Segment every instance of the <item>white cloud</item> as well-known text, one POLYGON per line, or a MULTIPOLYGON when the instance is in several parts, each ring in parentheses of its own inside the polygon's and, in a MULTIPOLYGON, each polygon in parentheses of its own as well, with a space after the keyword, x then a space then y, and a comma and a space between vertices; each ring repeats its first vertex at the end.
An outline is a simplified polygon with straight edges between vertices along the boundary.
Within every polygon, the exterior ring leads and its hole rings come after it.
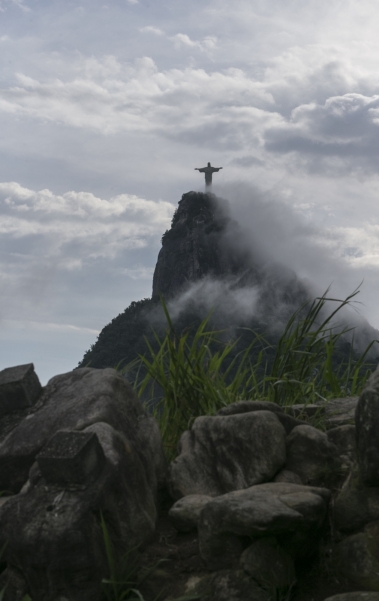
POLYGON ((139 29, 139 31, 143 33, 151 33, 160 36, 164 35, 164 32, 160 29, 154 26, 145 26, 139 29))
POLYGON ((21 0, 0 0, 0 12, 4 12, 8 7, 12 5, 16 6, 25 12, 29 12, 32 10, 21 0))
MULTIPOLYGON (((0 90, 0 111, 19 117, 92 130, 105 134, 112 134, 125 131, 157 134, 200 146, 218 147, 247 153, 254 146, 257 162, 268 159, 267 152, 283 156, 293 151, 299 154, 298 168, 325 157, 338 156, 341 163, 348 165, 351 157, 370 157, 364 168, 374 168, 379 151, 376 134, 379 117, 379 101, 375 92, 379 78, 357 68, 336 50, 316 46, 308 49, 292 49, 273 59, 256 75, 247 68, 228 68, 209 70, 192 66, 161 70, 151 57, 143 57, 131 63, 123 62, 114 55, 106 55, 101 58, 78 56, 62 78, 37 79, 22 73, 17 74, 16 85, 0 90)), ((172 38, 177 44, 190 48, 206 49, 214 47, 217 39, 210 36, 195 42, 187 34, 179 33, 172 38)), ((145 26, 140 30, 160 32, 155 26, 145 26)))
POLYGON ((296 152, 311 159, 315 156, 317 161, 329 161, 331 156, 341 163, 358 168, 371 168, 377 172, 377 162, 379 155, 379 95, 374 95, 369 97, 359 93, 350 93, 342 96, 329 97, 322 105, 315 102, 299 106, 292 111, 289 119, 284 118, 264 133, 266 146, 269 150, 281 153, 287 153, 296 152))
POLYGON ((174 207, 169 203, 163 201, 155 202, 127 194, 118 195, 108 200, 101 199, 90 193, 80 192, 69 192, 62 195, 55 195, 49 190, 34 191, 23 187, 14 182, 0 183, 0 212, 1 216, 0 233, 10 239, 21 241, 21 246, 35 249, 36 239, 39 247, 43 248, 43 256, 54 257, 61 267, 68 270, 81 269, 86 262, 100 257, 113 259, 125 249, 142 248, 159 238, 170 222, 174 207))
POLYGON ((222 138, 235 129, 238 137, 245 134, 237 129, 242 126, 246 134, 251 133, 258 123, 271 118, 270 113, 263 114, 262 108, 273 106, 272 94, 266 92, 261 83, 252 80, 242 70, 233 68, 208 73, 202 69, 190 68, 159 71, 154 61, 148 57, 140 58, 133 66, 127 65, 120 71, 118 60, 107 57, 101 61, 91 59, 81 62, 82 75, 68 81, 56 79, 43 82, 22 74, 17 75, 18 85, 0 91, 0 111, 15 115, 66 124, 75 127, 95 129, 105 133, 121 131, 155 131, 176 136, 182 132, 197 132, 202 129, 220 127, 222 138))
POLYGON ((202 51, 212 50, 216 48, 217 44, 217 36, 210 36, 206 37, 201 41, 194 41, 186 34, 178 33, 170 38, 174 42, 177 47, 183 46, 202 51))

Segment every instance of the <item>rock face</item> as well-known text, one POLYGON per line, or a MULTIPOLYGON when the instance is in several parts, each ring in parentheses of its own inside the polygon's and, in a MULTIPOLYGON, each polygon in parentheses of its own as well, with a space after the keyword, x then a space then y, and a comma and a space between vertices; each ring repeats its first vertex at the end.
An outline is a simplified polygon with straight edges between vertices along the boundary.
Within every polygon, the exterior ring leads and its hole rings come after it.
POLYGON ((42 387, 35 372, 33 363, 4 369, 0 373, 0 416, 7 415, 31 406, 35 403, 42 392, 42 387))
POLYGON ((23 412, 11 426, 6 421, 3 431, 0 423, 0 476, 2 489, 16 493, 6 498, 0 509, 0 545, 6 545, 4 557, 8 564, 8 585, 5 600, 19 601, 20 577, 32 598, 41 601, 55 601, 60 594, 73 601, 95 601, 100 598, 100 581, 108 571, 101 521, 102 515, 111 538, 123 552, 145 542, 155 530, 157 493, 164 481, 166 468, 160 434, 155 420, 147 415, 126 380, 111 369, 99 370, 84 368, 52 378, 36 404, 23 412))
POLYGON ((307 423, 301 420, 295 418, 289 414, 284 412, 282 408, 274 403, 266 401, 252 401, 240 400, 242 401, 237 401, 221 409, 217 413, 217 415, 236 415, 245 413, 249 413, 257 411, 269 411, 274 413, 284 428, 288 435, 296 426, 303 425, 307 425, 307 423))
POLYGON ((239 250, 236 244, 232 245, 228 243, 228 239, 233 233, 233 229, 238 230, 237 224, 233 224, 228 216, 226 203, 209 193, 189 192, 183 196, 173 217, 171 227, 162 237, 162 247, 159 253, 153 279, 153 299, 158 298, 160 293, 166 298, 174 296, 188 283, 197 281, 206 276, 217 278, 240 274, 252 268, 252 261, 247 251, 239 250))
MULTIPOLYGON (((374 601, 379 593, 379 484, 377 480, 377 405, 379 401, 378 371, 356 402, 356 426, 344 423, 322 432, 297 418, 318 416, 318 408, 295 407, 291 415, 273 403, 262 401, 239 401, 221 409, 216 415, 198 417, 181 439, 179 454, 167 470, 158 425, 145 411, 127 381, 114 370, 85 368, 55 377, 42 390, 31 364, 0 373, 0 401, 8 411, 0 416, 0 482, 7 495, 0 498, 0 544, 7 567, 0 577, 0 590, 6 585, 4 601, 19 601, 27 594, 39 601, 101 601, 101 580, 108 575, 109 568, 104 535, 110 536, 118 556, 148 542, 155 531, 159 488, 168 487, 176 501, 168 512, 174 526, 183 533, 197 528, 199 546, 197 560, 203 571, 195 580, 193 594, 202 594, 205 601, 270 601, 276 595, 288 595, 296 583, 297 565, 317 554, 320 540, 332 518, 336 542, 331 541, 331 561, 338 572, 365 591, 336 596, 336 601, 374 601), (337 464, 350 473, 328 513, 331 490, 318 484, 321 472, 333 473, 337 464), (359 446, 356 454, 355 435, 359 446)), ((344 416, 349 399, 337 399, 332 410, 344 416)), ((334 491, 340 490, 337 474, 330 480, 334 491)), ((190 541, 190 554, 196 541, 190 541)))
POLYGON ((169 481, 171 493, 174 498, 195 494, 200 494, 214 496, 244 488, 272 479, 285 463, 286 453, 285 443, 286 435, 285 430, 274 413, 267 411, 258 411, 249 413, 225 416, 204 416, 196 419, 191 430, 184 433, 180 442, 180 454, 170 467, 169 481))
MULTIPOLYGON (((370 378, 357 403, 355 419, 356 425, 356 461, 352 466, 350 473, 340 493, 335 501, 334 514, 336 527, 346 536, 335 546, 335 560, 336 566, 340 572, 351 579, 357 586, 373 591, 379 591, 379 547, 378 543, 379 529, 379 439, 378 435, 379 415, 379 368, 370 378)), ((340 448, 344 447, 345 457, 346 450, 351 452, 351 438, 352 432, 342 431, 341 427, 331 431, 330 436, 340 448)))
POLYGON ((270 595, 255 583, 256 582, 242 570, 228 570, 217 572, 214 576, 209 579, 208 586, 208 593, 203 597, 204 601, 270 601, 270 595))
POLYGON ((372 522, 367 525, 363 531, 348 537, 338 544, 335 550, 336 563, 340 572, 353 581, 358 586, 367 590, 375 591, 379 591, 379 522, 372 522))
POLYGON ((199 533, 200 553, 210 566, 232 567, 239 560, 244 547, 244 540, 265 537, 274 537, 283 544, 290 554, 303 555, 306 549, 312 554, 316 549, 308 543, 314 540, 326 516, 330 494, 330 490, 284 483, 267 483, 222 495, 207 503, 201 513, 198 527, 199 533))
POLYGON ((354 465, 352 470, 344 484, 342 489, 335 502, 335 518, 337 528, 345 532, 350 532, 365 526, 369 522, 379 519, 379 487, 369 487, 365 486, 361 478, 358 466, 354 465))
POLYGON ((281 322, 303 303, 310 299, 308 291, 292 270, 258 265, 240 228, 229 216, 227 202, 211 194, 190 192, 184 194, 172 219, 172 227, 162 236, 162 246, 157 261, 153 279, 152 298, 133 303, 104 327, 94 345, 87 351, 80 365, 101 368, 129 363, 146 350, 145 336, 154 344, 152 329, 163 330, 166 322, 159 300, 159 293, 172 304, 170 309, 177 331, 195 327, 215 307, 210 323, 216 330, 224 329, 226 324, 232 334, 237 327, 245 326, 267 334, 267 321, 277 322, 276 314, 281 322), (178 297, 188 292, 188 288, 195 283, 204 286, 208 284, 212 287, 211 302, 207 292, 198 297, 192 296, 179 315, 174 315, 178 297), (232 296, 240 290, 251 307, 249 311, 238 311, 232 302, 225 298, 224 289, 232 296))
POLYGON ((287 469, 298 475, 301 479, 303 484, 318 484, 333 474, 336 468, 338 452, 336 446, 329 441, 326 434, 309 425, 302 425, 294 428, 287 438, 287 458, 286 465, 287 469))
POLYGON ((212 496, 202 495, 198 495, 188 495, 177 501, 171 508, 169 512, 169 516, 175 528, 179 531, 186 532, 197 528, 197 527, 201 512, 205 505, 212 500, 212 496))
POLYGON ((356 429, 357 457, 360 473, 364 484, 368 486, 379 486, 379 433, 378 429, 379 417, 379 370, 376 370, 369 380, 359 400, 356 411, 356 429))
POLYGON ((296 580, 294 562, 291 556, 278 546, 275 538, 263 538, 258 539, 243 552, 240 559, 240 563, 245 571, 259 584, 263 587, 269 583, 274 587, 281 589, 290 588, 296 580))

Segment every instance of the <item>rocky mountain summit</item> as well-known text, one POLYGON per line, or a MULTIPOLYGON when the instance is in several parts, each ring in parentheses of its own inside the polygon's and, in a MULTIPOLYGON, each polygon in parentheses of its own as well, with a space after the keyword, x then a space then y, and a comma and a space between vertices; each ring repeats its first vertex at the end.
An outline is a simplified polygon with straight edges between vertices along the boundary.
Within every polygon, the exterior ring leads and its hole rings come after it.
POLYGON ((162 247, 159 253, 153 277, 152 298, 132 303, 127 309, 104 327, 95 343, 85 354, 79 365, 101 368, 127 364, 146 348, 144 337, 153 340, 152 330, 163 331, 166 325, 159 299, 161 294, 168 304, 171 316, 179 331, 198 323, 213 309, 212 322, 215 328, 228 327, 231 333, 244 326, 267 334, 270 323, 274 330, 278 325, 285 322, 294 310, 310 298, 310 293, 293 272, 283 266, 263 265, 255 258, 240 227, 229 215, 228 202, 209 193, 189 192, 183 196, 173 217, 171 227, 162 235, 162 247))
MULTIPOLYGON (((246 348, 253 340, 248 331, 260 334, 274 347, 285 325, 296 310, 304 304, 313 300, 315 294, 297 276, 292 270, 280 264, 280 257, 277 264, 263 262, 258 250, 254 252, 249 235, 238 223, 231 219, 228 202, 210 193, 190 192, 183 195, 173 216, 171 226, 162 236, 162 247, 159 253, 154 273, 152 287, 152 297, 134 302, 102 329, 97 340, 85 354, 78 367, 124 367, 146 351, 146 339, 154 346, 155 342, 154 331, 162 338, 168 325, 159 299, 163 297, 167 305, 176 333, 195 329, 206 316, 212 313, 209 324, 212 329, 225 331, 224 340, 242 339, 235 349, 236 353, 246 348)), ((353 325, 355 345, 361 353, 371 341, 379 338, 379 333, 363 318, 353 324, 349 320, 358 318, 353 314, 346 323, 347 329, 353 325)), ((351 348, 349 341, 342 340, 336 354, 337 362, 348 361, 351 348)), ((254 345, 252 359, 254 363, 259 349, 254 345)))
POLYGON ((184 194, 172 219, 171 229, 164 233, 162 239, 162 247, 159 253, 153 279, 152 299, 158 299, 160 293, 167 299, 176 295, 191 283, 198 281, 205 277, 220 278, 247 275, 252 280, 257 278, 257 269, 248 250, 235 244, 235 239, 239 234, 239 228, 237 223, 232 221, 228 215, 228 207, 226 202, 212 194, 191 192, 184 194))
POLYGON ((180 598, 227 601, 379 601, 379 548, 378 544, 379 504, 379 369, 372 375, 360 397, 335 398, 330 404, 281 406, 267 401, 235 401, 212 415, 197 416, 190 429, 182 434, 177 455, 169 465, 164 454, 160 433, 155 419, 146 413, 127 381, 112 369, 82 368, 54 377, 42 388, 31 364, 0 371, 0 477, 3 494, 0 501, 0 545, 3 550, 0 580, 0 593, 5 601, 91 601, 116 600, 176 601, 180 598), (138 566, 130 577, 121 576, 130 565, 138 566))

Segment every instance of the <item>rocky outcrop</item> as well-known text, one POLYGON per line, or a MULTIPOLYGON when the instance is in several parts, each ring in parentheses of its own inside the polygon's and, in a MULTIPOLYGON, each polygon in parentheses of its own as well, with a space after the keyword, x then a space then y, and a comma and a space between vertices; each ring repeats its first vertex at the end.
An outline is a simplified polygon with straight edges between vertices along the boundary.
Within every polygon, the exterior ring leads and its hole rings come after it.
POLYGON ((355 424, 356 452, 352 453, 352 432, 346 425, 331 431, 330 440, 334 439, 347 460, 355 459, 348 476, 335 502, 334 509, 335 526, 342 532, 342 540, 334 547, 334 557, 335 565, 341 574, 348 577, 358 586, 373 591, 379 591, 379 548, 378 544, 379 496, 379 440, 378 435, 379 413, 379 368, 370 378, 356 405, 355 424))
MULTIPOLYGON (((223 582, 222 594, 234 598, 249 601, 267 593, 267 580, 273 590, 288 592, 296 582, 295 564, 317 554, 318 544, 327 526, 328 509, 332 494, 328 487, 336 491, 340 485, 341 479, 352 466, 355 455, 355 426, 346 422, 346 409, 358 403, 357 399, 340 399, 333 403, 333 414, 343 421, 336 427, 330 413, 322 423, 331 429, 324 432, 302 421, 299 417, 318 420, 328 413, 316 406, 308 411, 299 406, 289 414, 275 404, 264 401, 238 401, 220 410, 216 415, 197 418, 190 430, 184 433, 180 442, 178 456, 169 467, 169 486, 174 498, 182 497, 172 506, 169 514, 175 527, 182 531, 198 530, 200 554, 209 568, 216 571, 225 568, 211 582, 223 582), (254 585, 250 598, 244 588, 250 578, 254 585), (234 588, 236 573, 240 577, 241 587, 234 588), (273 453, 273 446, 280 450, 279 454, 273 453)), ((334 549, 333 562, 336 569, 357 551, 357 565, 364 560, 374 571, 377 553, 372 548, 374 525, 369 532, 366 523, 379 518, 376 500, 378 490, 372 486, 368 498, 364 496, 368 489, 361 484, 356 486, 353 472, 331 511, 342 540, 334 549), (364 525, 366 529, 362 534, 349 536, 349 532, 364 525)), ((347 568, 339 572, 351 579, 361 573, 356 585, 371 586, 367 571, 347 568)))
POLYGON ((152 298, 133 303, 104 327, 94 345, 87 352, 79 365, 101 368, 128 364, 146 351, 145 337, 154 345, 155 340, 152 329, 161 333, 165 331, 166 321, 160 302, 160 294, 170 303, 171 317, 178 332, 196 327, 214 308, 210 324, 215 329, 224 329, 226 324, 232 334, 243 326, 266 334, 270 339, 272 335, 268 330, 267 322, 283 323, 301 304, 309 300, 309 292, 293 271, 285 268, 258 264, 239 225, 229 217, 228 202, 209 193, 191 192, 183 195, 173 217, 171 228, 165 232, 154 272, 152 298), (240 290, 244 300, 240 310, 229 300, 237 297, 240 290), (195 284, 205 287, 203 293, 192 295, 190 289, 195 284), (183 296, 184 304, 178 300, 183 296))
POLYGON ((240 558, 240 563, 244 570, 249 575, 263 588, 269 583, 274 588, 285 590, 290 588, 296 580, 294 562, 293 558, 281 548, 279 547, 275 538, 266 537, 255 540, 242 554, 240 558))
POLYGON ((252 259, 247 250, 238 247, 234 239, 234 244, 230 244, 230 238, 233 238, 233 231, 238 235, 239 226, 228 217, 227 203, 210 193, 190 192, 184 194, 172 219, 171 229, 166 231, 162 238, 162 247, 159 253, 153 279, 153 298, 159 298, 159 294, 163 295, 166 299, 173 296, 182 290, 184 286, 199 280, 207 276, 214 278, 223 278, 243 273, 252 269, 253 265, 252 259))
MULTIPOLYGON (((374 374, 356 404, 356 425, 323 420, 323 425, 334 426, 323 432, 298 418, 319 419, 318 407, 295 407, 289 412, 267 401, 239 401, 226 406, 215 415, 198 417, 182 437, 178 456, 167 469, 156 421, 146 413, 127 381, 112 369, 98 370, 86 368, 55 377, 42 389, 31 364, 0 372, 0 481, 7 493, 0 498, 0 544, 7 567, 0 576, 0 591, 5 584, 4 601, 19 601, 27 594, 39 601, 101 601, 101 581, 109 572, 109 551, 105 543, 109 538, 118 557, 148 543, 155 532, 160 488, 169 489, 175 501, 168 513, 173 524, 185 537, 197 532, 198 548, 194 550, 196 538, 189 543, 186 553, 198 553, 197 564, 202 571, 183 592, 200 595, 207 601, 270 601, 278 595, 288 596, 296 585, 298 567, 316 557, 321 539, 327 534, 330 520, 334 539, 329 538, 331 568, 362 591, 336 596, 335 601, 374 601, 379 593, 379 485, 376 479, 376 411, 379 400, 379 372, 374 374), (340 479, 349 469, 349 474, 340 492, 340 479)), ((351 399, 340 399, 333 402, 333 411, 340 416, 351 410, 351 399)), ((153 599, 158 591, 151 588, 153 599)))
POLYGON ((275 414, 269 411, 258 411, 242 415, 216 416, 204 416, 196 419, 191 430, 184 433, 180 441, 179 456, 170 466, 169 484, 171 493, 174 498, 196 494, 202 494, 214 496, 270 480, 283 467, 285 460, 285 431, 275 414))
POLYGON ((330 490, 284 483, 267 483, 219 496, 208 503, 201 512, 198 527, 199 531, 200 553, 211 567, 231 567, 238 562, 244 549, 244 540, 266 537, 275 537, 279 544, 297 557, 307 552, 311 555, 315 552, 315 547, 309 543, 315 540, 315 536, 325 520, 330 494, 330 490))
POLYGON ((2 559, 7 561, 8 567, 1 581, 7 583, 5 600, 19 601, 22 587, 37 601, 57 601, 59 594, 73 601, 95 601, 101 597, 101 580, 109 570, 104 542, 103 528, 107 527, 109 535, 119 552, 125 552, 147 541, 156 528, 158 490, 164 483, 166 467, 160 434, 155 420, 146 414, 128 382, 112 369, 100 370, 87 368, 54 377, 47 385, 34 405, 3 417, 0 423, 0 476, 2 489, 16 494, 2 497, 0 512, 0 546, 5 549, 2 559))
POLYGON ((302 425, 294 428, 287 438, 287 453, 286 468, 299 476, 303 484, 317 484, 328 478, 331 473, 332 477, 338 466, 338 455, 336 446, 329 441, 326 434, 309 425, 302 425))
POLYGON ((379 369, 370 378, 359 400, 356 411, 356 430, 357 458, 361 479, 366 486, 379 486, 379 434, 378 430, 379 416, 379 369))
POLYGON ((207 503, 212 500, 212 496, 204 495, 191 494, 183 497, 174 503, 169 512, 169 516, 173 524, 178 531, 186 532, 197 528, 201 512, 207 503))

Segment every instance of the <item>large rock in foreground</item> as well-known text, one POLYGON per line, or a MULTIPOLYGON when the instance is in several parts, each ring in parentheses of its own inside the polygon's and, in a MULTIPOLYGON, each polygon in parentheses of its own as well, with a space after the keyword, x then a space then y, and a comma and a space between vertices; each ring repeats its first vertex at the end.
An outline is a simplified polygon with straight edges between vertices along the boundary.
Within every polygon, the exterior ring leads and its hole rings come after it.
POLYGON ((372 522, 367 524, 364 530, 348 537, 336 545, 334 552, 334 557, 337 570, 360 588, 371 591, 379 591, 379 522, 372 522))
POLYGON ((303 484, 310 484, 317 485, 332 478, 337 467, 337 461, 338 451, 336 446, 329 441, 327 435, 319 430, 309 425, 302 425, 294 428, 287 438, 287 453, 286 468, 298 475, 301 479, 303 484))
POLYGON ((378 427, 379 421, 379 368, 371 376, 366 385, 359 399, 356 411, 356 429, 357 459, 360 473, 363 483, 368 486, 379 486, 379 431, 378 427))
POLYGON ((172 496, 176 498, 196 494, 215 496, 271 480, 284 465, 286 458, 286 432, 276 415, 270 411, 257 411, 255 412, 225 416, 203 416, 196 419, 191 430, 184 433, 180 441, 179 456, 171 463, 169 480, 172 496))
POLYGON ((246 538, 253 539, 264 537, 274 537, 292 555, 301 556, 307 553, 311 555, 316 550, 315 543, 326 516, 328 504, 331 494, 327 489, 284 483, 266 483, 220 496, 207 503, 201 513, 198 525, 200 550, 201 555, 208 563, 210 567, 231 567, 238 561, 243 550, 246 538))
POLYGON ((23 483, 22 491, 6 499, 0 509, 0 546, 5 546, 4 558, 7 562, 9 580, 5 600, 19 601, 20 576, 30 597, 39 601, 53 601, 62 596, 73 601, 98 601, 101 591, 101 580, 108 572, 102 518, 119 553, 123 553, 147 541, 154 531, 157 514, 157 493, 165 478, 165 462, 160 434, 155 420, 147 415, 127 381, 112 369, 99 370, 84 368, 53 378, 48 384, 39 400, 3 438, 0 445, 1 485, 7 490, 18 490, 23 483))

